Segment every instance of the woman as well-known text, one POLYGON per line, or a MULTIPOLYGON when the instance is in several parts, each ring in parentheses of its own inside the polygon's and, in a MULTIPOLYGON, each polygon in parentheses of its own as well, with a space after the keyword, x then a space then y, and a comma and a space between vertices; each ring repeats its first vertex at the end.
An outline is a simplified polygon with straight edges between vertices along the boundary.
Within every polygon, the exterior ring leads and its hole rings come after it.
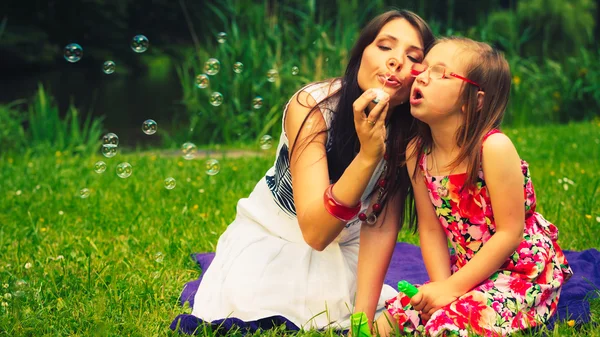
POLYGON ((404 215, 404 206, 410 185, 404 166, 404 150, 414 132, 407 102, 413 80, 410 74, 412 64, 421 62, 434 37, 425 22, 413 12, 393 10, 377 16, 362 31, 354 47, 344 77, 308 85, 297 92, 286 105, 283 115, 283 128, 274 165, 258 183, 251 195, 238 201, 236 218, 219 239, 215 258, 203 277, 194 299, 193 316, 207 322, 232 317, 248 322, 267 322, 284 317, 292 328, 348 328, 351 312, 365 312, 371 321, 383 308, 385 300, 397 294, 391 287, 382 285, 404 215))

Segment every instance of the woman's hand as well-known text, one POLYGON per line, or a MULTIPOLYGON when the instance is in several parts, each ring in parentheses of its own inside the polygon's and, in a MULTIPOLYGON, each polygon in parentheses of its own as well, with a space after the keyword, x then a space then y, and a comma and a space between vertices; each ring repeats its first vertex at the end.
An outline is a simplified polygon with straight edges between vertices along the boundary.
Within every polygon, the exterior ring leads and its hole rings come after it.
POLYGON ((439 282, 431 282, 419 287, 419 291, 411 299, 411 304, 415 310, 421 312, 421 318, 424 322, 428 321, 432 314, 439 309, 456 300, 461 294, 451 288, 447 281, 441 281, 439 282))
POLYGON ((389 106, 389 94, 383 92, 382 97, 377 104, 371 102, 377 97, 377 93, 374 89, 369 89, 362 94, 353 104, 355 128, 360 142, 360 150, 367 158, 371 158, 378 161, 382 157, 386 150, 385 146, 385 142, 387 134, 385 123, 389 106), (372 108, 367 117, 366 110, 370 106, 372 108))

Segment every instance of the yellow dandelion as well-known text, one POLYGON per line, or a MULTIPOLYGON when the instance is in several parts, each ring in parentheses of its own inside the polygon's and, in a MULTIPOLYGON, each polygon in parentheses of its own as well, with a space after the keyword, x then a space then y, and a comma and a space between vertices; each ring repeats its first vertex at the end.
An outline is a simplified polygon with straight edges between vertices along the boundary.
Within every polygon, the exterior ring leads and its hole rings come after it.
POLYGON ((196 203, 193 207, 194 210, 197 210, 199 207, 196 203))
POLYGON ((55 154, 56 157, 59 157, 63 154, 59 151, 56 151, 55 154))
POLYGON ((570 327, 574 327, 575 323, 575 321, 573 320, 569 320, 568 322, 567 320, 567 325, 570 327))
POLYGON ((581 174, 585 174, 585 170, 583 169, 579 172, 581 172, 581 174))
POLYGON ((183 162, 179 161, 177 165, 181 167, 183 166, 183 162))
POLYGON ((13 158, 8 158, 9 165, 10 163, 11 165, 14 161, 13 158))
POLYGON ((155 155, 153 155, 149 158, 153 161, 155 161, 157 158, 157 156, 155 155))
POLYGON ((550 173, 551 176, 554 176, 555 174, 554 170, 553 172, 552 170, 550 173))
POLYGON ((514 76, 513 79, 513 83, 518 86, 520 84, 521 80, 519 76, 514 76))
POLYGON ((47 230, 47 228, 45 227, 43 227, 41 228, 40 229, 41 232, 46 232, 47 230))
POLYGON ((587 214, 584 216, 588 219, 592 219, 592 215, 587 214))

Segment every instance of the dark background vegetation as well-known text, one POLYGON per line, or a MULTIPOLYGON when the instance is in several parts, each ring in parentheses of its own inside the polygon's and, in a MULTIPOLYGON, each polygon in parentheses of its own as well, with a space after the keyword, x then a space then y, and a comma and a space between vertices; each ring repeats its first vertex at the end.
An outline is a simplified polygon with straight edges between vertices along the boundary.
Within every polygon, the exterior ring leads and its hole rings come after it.
MULTIPOLYGON (((282 107, 288 97, 304 83, 342 74, 347 54, 361 27, 374 16, 392 7, 411 9, 427 20, 438 35, 460 34, 488 42, 504 50, 510 61, 514 77, 511 107, 507 115, 506 124, 557 123, 596 118, 600 107, 598 51, 600 0, 531 0, 307 1, 261 1, 121 0, 17 1, 2 1, 0 16, 0 84, 0 102, 5 108, 1 122, 16 114, 23 118, 13 125, 23 127, 0 136, 3 148, 16 148, 32 141, 29 130, 32 123, 48 125, 40 117, 49 115, 33 108, 42 90, 49 101, 45 108, 55 108, 59 121, 69 117, 72 106, 77 109, 77 124, 83 124, 87 115, 98 120, 100 132, 117 132, 126 146, 173 146, 189 140, 199 143, 221 143, 252 142, 264 134, 278 135, 282 107), (211 87, 206 90, 197 89, 193 83, 209 56, 221 60, 221 73, 211 78, 211 87), (63 48, 73 41, 84 48, 83 58, 77 63, 65 62, 63 48), (134 53, 129 46, 131 38, 139 33, 147 36, 151 46, 146 53, 134 53), (141 122, 150 117, 159 123, 159 134, 150 138, 140 132, 141 122), (222 107, 208 105, 208 95, 214 91, 222 92, 225 98, 222 107), (117 66, 115 74, 105 75, 100 68, 105 60, 113 60, 117 66), (275 83, 266 82, 264 73, 270 69, 278 69, 280 76, 275 83), (249 103, 255 95, 263 97, 266 105, 259 110, 252 109, 249 103), (244 74, 237 75, 230 71, 234 61, 244 62, 244 74), (225 32, 229 35, 226 44, 218 44, 215 37, 218 32, 225 32), (292 77, 288 70, 294 65, 299 66, 301 74, 292 77), (23 134, 23 143, 16 139, 23 134)), ((53 144, 57 135, 50 135, 45 143, 53 144)))

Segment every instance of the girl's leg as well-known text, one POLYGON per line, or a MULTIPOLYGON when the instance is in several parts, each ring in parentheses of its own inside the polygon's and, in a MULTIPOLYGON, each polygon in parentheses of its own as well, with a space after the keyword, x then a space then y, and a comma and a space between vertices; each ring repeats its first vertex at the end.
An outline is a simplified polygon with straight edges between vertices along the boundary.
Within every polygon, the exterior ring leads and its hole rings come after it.
POLYGON ((374 336, 378 336, 385 337, 392 335, 393 332, 398 331, 398 322, 391 316, 387 310, 384 310, 383 312, 375 322, 373 328, 374 336))

